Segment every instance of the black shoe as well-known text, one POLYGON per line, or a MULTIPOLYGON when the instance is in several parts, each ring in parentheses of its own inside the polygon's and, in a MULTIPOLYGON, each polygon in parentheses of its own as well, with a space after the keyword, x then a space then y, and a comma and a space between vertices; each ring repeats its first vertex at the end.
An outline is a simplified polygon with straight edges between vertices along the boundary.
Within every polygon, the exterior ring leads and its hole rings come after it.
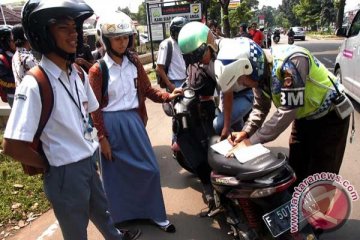
POLYGON ((164 226, 157 225, 160 229, 168 233, 175 233, 176 231, 176 230, 175 226, 171 223, 168 224, 164 226))
POLYGON ((122 236, 122 240, 133 240, 138 239, 141 234, 141 230, 140 229, 130 230, 121 229, 120 231, 123 235, 122 236))

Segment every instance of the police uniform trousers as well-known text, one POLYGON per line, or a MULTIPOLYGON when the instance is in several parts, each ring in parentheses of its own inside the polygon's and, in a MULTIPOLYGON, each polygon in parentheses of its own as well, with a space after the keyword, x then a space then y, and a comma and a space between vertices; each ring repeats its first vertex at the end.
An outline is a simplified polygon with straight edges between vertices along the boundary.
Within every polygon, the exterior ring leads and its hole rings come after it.
POLYGON ((64 240, 87 240, 87 226, 90 219, 107 240, 121 240, 122 238, 120 233, 115 227, 108 210, 107 202, 100 179, 99 175, 96 170, 96 161, 99 157, 98 150, 90 157, 77 162, 57 167, 50 166, 49 170, 44 176, 44 191, 48 199, 51 203, 56 217, 59 223, 63 236, 64 240))
POLYGON ((318 119, 311 120, 305 119, 298 119, 294 121, 290 138, 290 146, 289 163, 294 170, 297 176, 297 183, 299 183, 310 175, 323 172, 329 172, 338 174, 340 169, 346 145, 350 116, 344 119, 344 120, 338 117, 335 111, 331 111, 326 115, 318 119))
POLYGON ((112 155, 113 161, 108 161, 102 155, 101 164, 101 171, 104 188, 108 199, 110 212, 113 218, 116 223, 134 219, 150 219, 158 221, 163 221, 167 220, 160 181, 160 176, 158 163, 149 138, 146 131, 144 124, 136 110, 128 110, 126 111, 103 112, 105 127, 109 135, 108 140, 111 146, 112 155))

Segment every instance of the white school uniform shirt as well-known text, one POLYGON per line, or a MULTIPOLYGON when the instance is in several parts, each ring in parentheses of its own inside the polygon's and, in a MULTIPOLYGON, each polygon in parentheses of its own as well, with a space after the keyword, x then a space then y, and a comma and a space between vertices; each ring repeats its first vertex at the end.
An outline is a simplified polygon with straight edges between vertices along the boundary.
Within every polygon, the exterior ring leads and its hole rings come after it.
MULTIPOLYGON (((170 42, 171 40, 173 50, 172 55, 167 75, 170 80, 184 80, 186 77, 186 65, 179 46, 177 42, 172 38, 170 36, 170 42)), ((162 41, 159 47, 158 55, 157 60, 157 64, 163 65, 165 66, 168 48, 167 41, 169 40, 165 40, 163 41, 162 41)))
POLYGON ((132 63, 129 60, 125 55, 121 64, 120 65, 113 61, 111 57, 106 53, 103 58, 108 68, 109 73, 108 90, 108 96, 109 100, 107 106, 101 110, 106 112, 111 111, 117 111, 134 109, 138 108, 139 104, 137 93, 137 79, 138 75, 136 66, 132 63))
MULTIPOLYGON (((51 61, 47 58, 44 55, 39 65, 43 67, 49 79, 52 86, 54 97, 54 104, 51 115, 40 137, 44 152, 51 166, 60 166, 76 162, 91 156, 98 147, 98 142, 94 141, 89 141, 84 138, 84 126, 80 111, 61 84, 59 79, 61 79, 78 104, 77 90, 76 92, 75 81, 77 86, 83 115, 88 118, 85 108, 87 108, 87 112, 95 111, 99 106, 95 96, 90 86, 86 75, 84 84, 81 80, 74 67, 68 79, 67 74, 51 61)), ((21 83, 16 89, 14 103, 6 128, 4 135, 5 138, 32 142, 38 126, 41 112, 41 100, 38 85, 33 76, 26 75, 21 83)))

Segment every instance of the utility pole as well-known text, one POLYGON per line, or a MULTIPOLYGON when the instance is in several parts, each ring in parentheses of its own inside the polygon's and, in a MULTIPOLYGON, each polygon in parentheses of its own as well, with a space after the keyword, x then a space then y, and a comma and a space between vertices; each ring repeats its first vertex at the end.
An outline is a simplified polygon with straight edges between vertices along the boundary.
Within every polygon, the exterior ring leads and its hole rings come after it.
POLYGON ((2 15, 4 21, 4 25, 7 25, 5 17, 3 10, 3 7, 1 3, 0 2, 0 6, 2 15))

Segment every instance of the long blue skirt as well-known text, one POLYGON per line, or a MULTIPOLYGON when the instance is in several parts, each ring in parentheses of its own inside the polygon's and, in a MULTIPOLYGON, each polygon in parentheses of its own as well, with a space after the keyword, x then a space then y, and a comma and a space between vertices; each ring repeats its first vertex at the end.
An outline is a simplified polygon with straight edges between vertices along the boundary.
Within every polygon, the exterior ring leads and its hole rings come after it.
POLYGON ((134 109, 128 111, 104 112, 103 115, 106 129, 109 135, 108 139, 111 146, 113 161, 108 161, 102 155, 101 164, 101 171, 104 187, 109 203, 109 207, 113 220, 117 223, 134 219, 150 219, 159 221, 163 221, 167 220, 160 182, 159 166, 144 125, 138 113, 134 109))

